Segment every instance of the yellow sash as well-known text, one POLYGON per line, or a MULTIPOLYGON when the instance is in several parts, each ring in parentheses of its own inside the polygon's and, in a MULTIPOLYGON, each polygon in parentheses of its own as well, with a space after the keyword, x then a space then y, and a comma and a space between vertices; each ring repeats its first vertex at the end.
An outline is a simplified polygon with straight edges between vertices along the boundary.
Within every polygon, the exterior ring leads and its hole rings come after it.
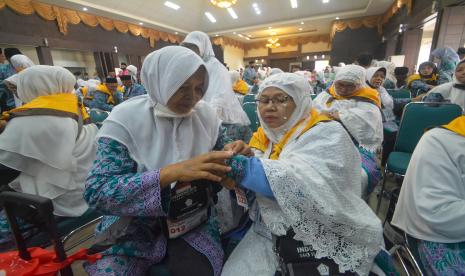
POLYGON ((452 121, 448 124, 447 125, 443 125, 443 127, 460 135, 465 136, 465 116, 460 116, 452 121))
MULTIPOLYGON (((106 94, 107 96, 108 94, 107 104, 111 104, 114 105, 116 104, 115 100, 114 102, 113 93, 108 89, 106 85, 102 84, 101 84, 97 86, 96 91, 98 91, 106 94)), ((120 92, 124 93, 124 89, 120 86, 118 86, 117 90, 120 92)))
MULTIPOLYGON (((333 84, 328 90, 330 94, 333 98, 338 100, 347 99, 353 99, 357 100, 357 98, 365 101, 370 102, 381 108, 381 102, 378 91, 374 89, 366 87, 363 87, 358 90, 353 94, 349 96, 341 96, 336 93, 333 84)), ((330 106, 332 102, 328 102, 327 105, 330 106)))
MULTIPOLYGON (((305 118, 296 123, 293 128, 288 131, 283 137, 280 142, 274 145, 272 151, 270 155, 270 159, 277 160, 284 147, 287 143, 290 138, 300 127, 305 121, 305 118)), ((269 140, 266 135, 262 127, 260 127, 253 135, 249 143, 249 146, 265 152, 269 144, 269 140)), ((315 108, 310 111, 310 119, 302 130, 298 136, 299 137, 318 123, 332 120, 331 118, 325 115, 319 114, 315 108)))
POLYGON ((420 80, 422 80, 426 82, 431 81, 436 81, 437 79, 437 75, 435 74, 433 74, 431 78, 422 78, 419 74, 415 74, 408 77, 407 82, 408 87, 410 87, 411 86, 413 81, 420 80))
POLYGON ((234 92, 239 93, 245 95, 248 93, 249 88, 246 82, 242 80, 237 80, 233 86, 233 88, 234 92))
POLYGON ((82 114, 83 120, 85 122, 89 121, 90 118, 85 109, 84 106, 79 104, 76 95, 69 93, 56 94, 43 96, 39 96, 30 102, 22 106, 2 113, 1 120, 9 120, 15 117, 25 116, 46 115, 65 117, 70 117, 78 121, 79 119, 79 115, 82 114))

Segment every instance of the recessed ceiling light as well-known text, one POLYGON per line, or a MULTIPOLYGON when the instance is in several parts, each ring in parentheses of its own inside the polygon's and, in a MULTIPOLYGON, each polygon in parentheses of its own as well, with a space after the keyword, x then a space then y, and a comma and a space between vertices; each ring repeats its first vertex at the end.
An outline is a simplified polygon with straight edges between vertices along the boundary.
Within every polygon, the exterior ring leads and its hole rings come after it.
POLYGON ((227 10, 232 18, 235 19, 239 18, 238 17, 234 10, 231 8, 227 8, 227 10))
POLYGON ((243 35, 239 33, 238 36, 241 37, 245 37, 243 35))
POLYGON ((322 59, 326 58, 325 57, 325 55, 322 55, 322 59))
POLYGON ((304 25, 304 22, 302 21, 299 23, 302 25, 304 25))
POLYGON ((252 5, 255 9, 256 7, 257 9, 258 5, 257 3, 253 3, 252 5))
POLYGON ((255 62, 258 63, 258 60, 256 58, 255 62))
POLYGON ((311 58, 308 56, 306 56, 306 59, 309 60, 311 58))
POLYGON ((254 37, 250 34, 246 35, 249 37, 254 37))
POLYGON ((216 21, 215 17, 210 13, 209 12, 205 12, 206 17, 208 18, 210 22, 215 23, 216 21))
POLYGON ((314 59, 317 59, 318 58, 316 54, 314 57, 314 59))
POLYGON ((322 0, 322 1, 324 4, 329 3, 329 0, 322 0))
POLYGON ((143 25, 143 22, 140 22, 137 24, 142 25, 143 25))
POLYGON ((85 7, 82 8, 83 11, 87 11, 89 9, 85 7))
POLYGON ((254 9, 256 14, 259 15, 261 14, 261 9, 260 11, 259 7, 257 3, 253 3, 252 5, 254 9))
POLYGON ((248 37, 246 37, 246 40, 250 40, 250 38, 248 37))
POLYGON ((274 32, 271 32, 271 35, 276 35, 278 33, 274 32))
POLYGON ((175 32, 176 36, 178 33, 179 32, 175 32))
POLYGON ((264 61, 264 59, 261 59, 262 64, 264 61))
POLYGON ((220 35, 216 34, 214 35, 217 37, 220 35))
POLYGON ((337 17, 334 19, 338 20, 341 18, 337 17))
POLYGON ((301 31, 304 29, 300 28, 297 30, 301 31))
POLYGON ((233 34, 236 34, 236 32, 233 32, 233 34))
POLYGON ((168 1, 167 1, 163 4, 166 6, 175 10, 177 10, 181 7, 180 6, 172 2, 168 1))
POLYGON ((261 13, 260 9, 259 11, 258 9, 256 12, 257 15, 260 15, 261 13))
POLYGON ((297 8, 298 6, 297 0, 290 0, 291 6, 293 8, 297 8))
POLYGON ((272 29, 271 25, 270 27, 269 25, 268 29, 272 29))

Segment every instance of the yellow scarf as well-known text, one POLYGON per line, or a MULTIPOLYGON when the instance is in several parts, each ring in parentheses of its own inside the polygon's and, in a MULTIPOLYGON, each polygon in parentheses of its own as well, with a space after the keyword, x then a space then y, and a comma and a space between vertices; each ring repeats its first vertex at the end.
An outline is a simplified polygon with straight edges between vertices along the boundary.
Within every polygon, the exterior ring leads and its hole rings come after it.
MULTIPOLYGON (((302 119, 291 128, 282 138, 280 142, 274 145, 271 153, 269 159, 273 160, 277 160, 279 158, 280 154, 290 138, 300 127, 305 121, 305 119, 302 119)), ((260 127, 253 135, 249 143, 249 146, 265 152, 269 144, 269 140, 266 135, 262 127, 260 127)), ((318 123, 332 120, 331 118, 325 115, 319 114, 317 110, 313 108, 310 112, 310 119, 297 137, 299 137, 318 123)))
POLYGON ((452 121, 448 124, 447 125, 443 125, 443 127, 460 135, 465 136, 465 116, 460 116, 452 121))
MULTIPOLYGON (((101 84, 97 86, 96 91, 98 91, 106 94, 107 96, 108 94, 107 104, 111 104, 114 105, 116 104, 113 97, 113 93, 108 89, 106 85, 102 84, 101 84)), ((117 91, 124 93, 124 89, 120 86, 118 86, 117 89, 117 91)))
POLYGON ((433 81, 437 81, 437 75, 435 74, 433 74, 431 78, 422 78, 420 74, 415 74, 408 77, 407 82, 407 86, 410 87, 414 81, 419 80, 426 81, 424 82, 433 81))
POLYGON ((65 117, 70 117, 78 121, 80 113, 81 114, 84 122, 88 122, 90 118, 82 104, 79 104, 76 95, 69 93, 56 94, 43 96, 39 96, 30 102, 12 110, 4 112, 1 117, 0 120, 9 120, 15 117, 41 115, 47 115, 65 117))
MULTIPOLYGON (((363 98, 365 100, 374 104, 380 108, 381 108, 381 102, 378 91, 374 89, 367 87, 363 87, 358 90, 353 94, 349 96, 342 96, 338 95, 335 91, 334 85, 333 85, 328 89, 329 93, 333 98, 337 100, 350 99, 359 99, 363 98)), ((330 101, 326 105, 330 106, 332 102, 330 101)))
POLYGON ((239 93, 245 95, 248 93, 249 88, 246 82, 242 80, 239 80, 234 83, 233 88, 234 92, 239 93))

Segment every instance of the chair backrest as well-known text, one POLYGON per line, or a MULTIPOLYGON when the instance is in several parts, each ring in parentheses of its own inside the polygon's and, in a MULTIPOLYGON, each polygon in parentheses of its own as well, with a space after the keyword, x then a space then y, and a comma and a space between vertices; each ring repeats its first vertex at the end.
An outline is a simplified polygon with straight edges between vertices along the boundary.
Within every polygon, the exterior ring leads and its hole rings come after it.
POLYGON ((254 103, 255 101, 255 95, 247 94, 249 95, 245 95, 243 99, 243 103, 254 103))
POLYGON ((387 92, 395 99, 409 99, 411 98, 411 94, 410 90, 406 89, 388 89, 387 92))
POLYGON ((257 131, 257 130, 260 125, 259 119, 257 113, 257 106, 255 102, 248 102, 243 104, 243 109, 246 113, 251 123, 250 127, 253 132, 257 131))
POLYGON ((313 100, 319 95, 316 94, 311 94, 311 99, 313 100))
MULTIPOLYGON (((40 196, 22 193, 6 191, 0 194, 0 204, 4 209, 14 237, 20 257, 25 260, 30 260, 31 256, 27 250, 27 246, 19 225, 19 219, 31 224, 44 231, 47 232, 54 245, 55 252, 59 261, 64 261, 67 257, 59 235, 53 212, 54 210, 53 205, 51 200, 40 196)), ((61 275, 72 276, 72 269, 68 266, 61 270, 61 275)))
POLYGON ((399 130, 394 150, 397 151, 409 153, 413 153, 416 146, 422 135, 429 129, 448 123, 462 114, 462 110, 459 105, 448 103, 432 103, 416 102, 407 104, 404 111, 400 124, 399 130))

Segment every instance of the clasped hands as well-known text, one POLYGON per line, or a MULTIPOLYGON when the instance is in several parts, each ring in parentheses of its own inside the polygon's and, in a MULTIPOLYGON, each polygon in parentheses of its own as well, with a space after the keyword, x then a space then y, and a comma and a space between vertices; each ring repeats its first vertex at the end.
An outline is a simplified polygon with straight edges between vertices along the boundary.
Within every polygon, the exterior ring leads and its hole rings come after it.
POLYGON ((225 145, 223 151, 214 151, 201 155, 195 157, 188 160, 166 166, 160 170, 160 184, 162 188, 176 181, 185 182, 193 181, 203 179, 218 182, 226 188, 228 189, 232 189, 236 186, 235 182, 226 175, 231 171, 231 167, 227 166, 227 161, 235 155, 240 154, 246 156, 252 156, 254 155, 250 147, 242 141, 239 140, 225 145))

